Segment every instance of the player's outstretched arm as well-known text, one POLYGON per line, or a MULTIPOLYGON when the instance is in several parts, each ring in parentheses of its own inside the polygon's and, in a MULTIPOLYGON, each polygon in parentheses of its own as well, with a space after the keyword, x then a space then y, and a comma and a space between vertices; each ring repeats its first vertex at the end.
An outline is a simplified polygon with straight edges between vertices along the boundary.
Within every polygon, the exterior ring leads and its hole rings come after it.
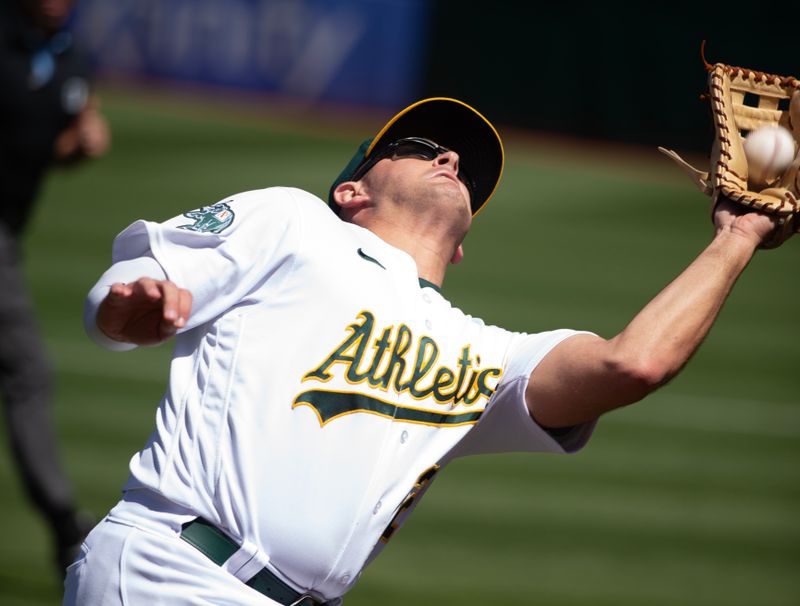
POLYGON ((192 297, 190 291, 178 287, 169 280, 144 277, 130 283, 116 283, 112 285, 108 294, 101 303, 97 311, 96 320, 97 327, 108 337, 116 341, 141 345, 155 345, 168 339, 187 323, 191 311, 192 297))
POLYGON ((681 370, 708 333, 733 285, 749 262, 760 243, 771 234, 774 228, 773 220, 762 214, 746 211, 726 200, 719 204, 715 213, 716 235, 711 243, 686 270, 641 310, 621 333, 609 340, 589 335, 577 335, 564 341, 545 357, 533 372, 526 393, 526 402, 536 422, 548 427, 564 427, 595 419, 604 412, 638 401, 668 381, 681 370))

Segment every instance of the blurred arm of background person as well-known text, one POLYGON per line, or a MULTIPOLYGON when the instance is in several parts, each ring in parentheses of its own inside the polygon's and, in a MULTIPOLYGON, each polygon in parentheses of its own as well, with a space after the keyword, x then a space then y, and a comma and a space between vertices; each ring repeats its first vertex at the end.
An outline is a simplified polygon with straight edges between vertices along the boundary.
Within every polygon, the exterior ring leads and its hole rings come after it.
MULTIPOLYGON (((82 108, 76 114, 73 121, 60 131, 53 145, 53 160, 62 163, 87 158, 97 158, 106 153, 110 145, 110 131, 107 121, 101 113, 99 97, 91 93, 85 100, 82 108)), ((38 29, 53 37, 58 36, 77 0, 21 0, 22 6, 38 29)))
POLYGON ((92 95, 84 108, 77 116, 74 122, 60 133, 54 144, 53 151, 55 161, 61 163, 68 163, 72 161, 100 157, 108 151, 110 144, 110 131, 107 121, 99 110, 100 102, 96 95, 92 95))
POLYGON ((53 374, 24 278, 21 241, 47 172, 55 163, 100 156, 109 148, 109 127, 99 112, 99 103, 90 91, 90 67, 73 45, 72 34, 65 28, 76 0, 4 0, 0 5, 0 284, 0 335, 0 396, 4 409, 9 444, 26 493, 49 527, 53 541, 55 562, 60 573, 73 560, 91 523, 79 513, 71 484, 61 466, 52 414, 53 374))

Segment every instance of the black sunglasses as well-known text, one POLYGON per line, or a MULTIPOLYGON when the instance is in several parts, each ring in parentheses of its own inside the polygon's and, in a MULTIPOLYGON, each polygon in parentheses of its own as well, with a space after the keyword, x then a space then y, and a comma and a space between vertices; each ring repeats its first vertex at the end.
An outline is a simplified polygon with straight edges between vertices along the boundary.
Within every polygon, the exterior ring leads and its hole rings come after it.
MULTIPOLYGON (((434 142, 424 138, 410 137, 397 140, 383 147, 364 162, 353 174, 352 180, 358 181, 378 162, 383 159, 414 158, 431 161, 451 150, 440 146, 434 142)), ((465 185, 469 191, 471 200, 475 198, 475 184, 464 171, 460 161, 457 176, 465 185)))

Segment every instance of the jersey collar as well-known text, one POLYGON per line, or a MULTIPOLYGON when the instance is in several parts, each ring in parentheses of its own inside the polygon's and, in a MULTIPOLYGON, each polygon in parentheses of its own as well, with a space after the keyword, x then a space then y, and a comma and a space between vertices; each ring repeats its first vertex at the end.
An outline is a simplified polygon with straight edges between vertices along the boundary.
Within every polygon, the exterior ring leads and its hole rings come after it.
POLYGON ((437 292, 441 294, 441 290, 440 287, 433 283, 429 281, 422 278, 419 278, 419 283, 421 288, 426 288, 426 287, 434 289, 437 292))

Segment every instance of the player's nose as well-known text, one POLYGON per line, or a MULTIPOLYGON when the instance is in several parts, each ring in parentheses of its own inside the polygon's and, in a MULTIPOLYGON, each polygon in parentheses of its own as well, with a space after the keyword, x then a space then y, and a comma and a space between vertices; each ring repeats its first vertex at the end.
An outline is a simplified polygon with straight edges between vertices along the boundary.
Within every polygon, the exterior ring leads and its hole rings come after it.
POLYGON ((436 161, 437 165, 442 166, 447 166, 452 169, 454 173, 458 174, 459 164, 459 156, 455 151, 449 150, 444 152, 437 156, 436 161))

